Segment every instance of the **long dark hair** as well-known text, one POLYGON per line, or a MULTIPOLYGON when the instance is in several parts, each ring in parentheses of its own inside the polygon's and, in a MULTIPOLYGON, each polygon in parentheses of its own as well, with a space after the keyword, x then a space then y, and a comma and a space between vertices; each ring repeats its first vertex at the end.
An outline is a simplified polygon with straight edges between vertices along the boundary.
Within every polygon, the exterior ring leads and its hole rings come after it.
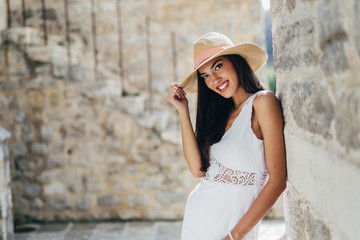
MULTIPOLYGON (((227 99, 216 93, 208 88, 198 72, 198 93, 197 106, 196 129, 195 133, 201 156, 201 169, 199 170, 206 172, 210 164, 209 150, 211 145, 220 141, 225 132, 230 113, 234 107, 234 103, 232 98, 227 99)), ((248 93, 255 93, 260 90, 264 89, 260 82, 245 59, 239 55, 224 55, 223 57, 228 58, 233 65, 237 74, 240 88, 241 86, 248 93)))

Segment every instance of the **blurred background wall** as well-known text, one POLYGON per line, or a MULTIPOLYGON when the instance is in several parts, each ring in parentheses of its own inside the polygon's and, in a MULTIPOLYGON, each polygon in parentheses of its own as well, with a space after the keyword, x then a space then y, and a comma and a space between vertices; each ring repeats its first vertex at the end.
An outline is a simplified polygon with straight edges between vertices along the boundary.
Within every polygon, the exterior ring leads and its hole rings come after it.
MULTIPOLYGON (((45 221, 130 219, 182 219, 186 198, 196 183, 189 173, 182 152, 179 125, 176 112, 165 100, 168 85, 173 82, 180 82, 192 69, 192 43, 208 31, 218 31, 227 35, 237 43, 248 41, 264 46, 265 42, 263 12, 260 0, 201 0, 197 1, 187 0, 139 0, 135 1, 113 0, 63 0, 59 1, 37 0, 0 1, 0 27, 1 31, 0 66, 0 125, 13 134, 9 144, 11 166, 14 222, 45 221)), ((195 96, 189 96, 193 113, 195 106, 195 96)), ((259 77, 266 82, 266 75, 260 70, 259 77)))
POLYGON ((310 239, 318 240, 341 239, 358 239, 360 235, 359 218, 360 189, 357 185, 360 181, 360 27, 360 1, 354 0, 271 0, 271 13, 273 24, 274 63, 277 80, 277 93, 282 101, 285 119, 285 135, 289 186, 284 197, 288 238, 297 240, 310 239))

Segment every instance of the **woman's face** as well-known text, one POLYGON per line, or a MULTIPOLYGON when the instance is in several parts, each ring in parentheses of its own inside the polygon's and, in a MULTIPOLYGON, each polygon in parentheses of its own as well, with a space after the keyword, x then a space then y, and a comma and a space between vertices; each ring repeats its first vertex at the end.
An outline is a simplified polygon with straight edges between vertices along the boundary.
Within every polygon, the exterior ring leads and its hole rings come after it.
POLYGON ((225 57, 221 56, 211 60, 202 66, 198 70, 202 80, 206 82, 207 87, 219 94, 225 98, 231 98, 238 89, 239 88, 238 77, 234 67, 230 60, 225 57))

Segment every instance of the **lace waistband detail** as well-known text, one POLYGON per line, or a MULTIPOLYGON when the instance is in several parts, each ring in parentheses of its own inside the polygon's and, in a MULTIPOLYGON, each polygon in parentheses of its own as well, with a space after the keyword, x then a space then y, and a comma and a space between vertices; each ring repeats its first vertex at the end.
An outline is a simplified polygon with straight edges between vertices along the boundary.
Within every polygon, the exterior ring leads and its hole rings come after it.
POLYGON ((206 173, 203 178, 203 180, 228 184, 235 185, 250 186, 254 185, 260 188, 264 187, 268 179, 268 171, 254 172, 249 172, 231 169, 226 167, 221 163, 216 160, 215 158, 211 158, 210 165, 206 173))

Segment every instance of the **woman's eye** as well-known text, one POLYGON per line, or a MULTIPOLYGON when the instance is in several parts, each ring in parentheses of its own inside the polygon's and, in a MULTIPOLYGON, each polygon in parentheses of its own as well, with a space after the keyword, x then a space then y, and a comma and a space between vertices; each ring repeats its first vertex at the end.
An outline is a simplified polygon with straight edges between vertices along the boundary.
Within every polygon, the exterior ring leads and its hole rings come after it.
POLYGON ((222 64, 218 64, 215 68, 215 72, 216 71, 222 67, 222 64))
POLYGON ((209 76, 207 75, 203 75, 202 78, 204 80, 209 76))

